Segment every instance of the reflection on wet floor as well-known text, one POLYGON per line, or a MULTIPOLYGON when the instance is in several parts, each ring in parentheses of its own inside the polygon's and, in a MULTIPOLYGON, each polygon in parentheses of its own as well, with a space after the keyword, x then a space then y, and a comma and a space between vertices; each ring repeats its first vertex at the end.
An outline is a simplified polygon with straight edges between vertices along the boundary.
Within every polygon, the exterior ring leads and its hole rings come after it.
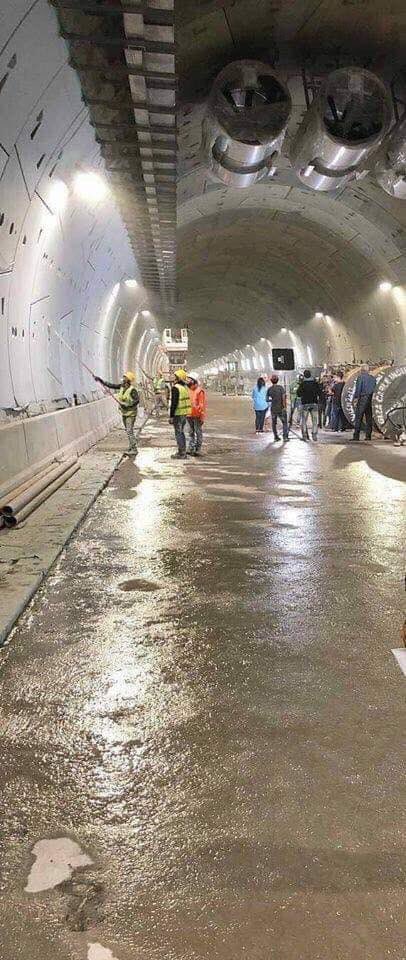
POLYGON ((31 869, 25 889, 28 893, 36 893, 53 888, 71 878, 73 870, 91 865, 92 861, 87 855, 83 854, 78 844, 67 838, 58 838, 56 839, 39 841, 33 848, 34 863, 31 869))
POLYGON ((87 956, 88 960, 118 960, 118 958, 113 956, 112 951, 98 943, 89 944, 89 948, 87 956))
MULTIPOLYGON (((208 441, 205 461, 171 463, 172 436, 156 426, 136 464, 125 461, 91 511, 3 653, 0 758, 3 774, 4 814, 2 828, 1 942, 5 960, 248 960, 383 960, 404 960, 404 856, 401 817, 404 795, 404 678, 394 657, 403 611, 403 541, 406 486, 355 458, 343 468, 336 445, 321 443, 317 450, 292 442, 280 452, 246 437, 244 419, 233 426, 238 435, 223 454, 221 436, 208 441), (61 882, 29 893, 24 889, 43 850, 49 877, 61 868, 61 882), (58 842, 71 844, 68 863, 48 854, 58 842), (88 856, 91 863, 75 866, 74 856, 88 856)), ((221 434, 229 434, 220 399, 215 406, 221 434)))

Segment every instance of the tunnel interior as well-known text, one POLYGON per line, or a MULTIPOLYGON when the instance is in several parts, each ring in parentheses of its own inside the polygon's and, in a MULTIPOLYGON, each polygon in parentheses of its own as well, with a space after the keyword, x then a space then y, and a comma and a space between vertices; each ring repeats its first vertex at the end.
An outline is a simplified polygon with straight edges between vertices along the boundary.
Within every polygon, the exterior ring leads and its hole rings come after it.
POLYGON ((0 838, 0 960, 398 960, 405 960, 404 757, 406 649, 404 535, 406 531, 406 0, 193 0, 0 0, 0 765, 3 802, 0 838), (294 363, 276 377, 274 350, 294 354, 294 363))
MULTIPOLYGON (((2 4, 0 191, 1 420, 25 411, 32 416, 78 399, 87 402, 102 396, 89 370, 115 381, 128 366, 154 374, 163 360, 159 340, 164 326, 188 327, 190 336, 190 363, 205 374, 212 363, 240 355, 254 372, 262 356, 267 370, 271 346, 294 346, 297 365, 373 361, 403 362, 406 351, 406 205, 382 190, 370 168, 332 193, 318 192, 297 177, 290 161, 291 144, 325 78, 337 67, 369 68, 392 91, 391 110, 401 112, 406 85, 399 31, 406 17, 402 5, 394 4, 382 27, 378 3, 369 4, 368 28, 361 30, 365 14, 355 6, 324 3, 304 22, 300 2, 273 6, 240 0, 219 10, 218 4, 157 4, 153 17, 123 13, 119 3, 79 6, 66 0, 8 1, 2 4), (283 108, 286 129, 272 154, 264 178, 242 189, 210 174, 202 146, 202 132, 214 79, 231 62, 261 57, 276 76, 265 76, 265 94, 231 92, 226 104, 238 126, 243 112, 260 115, 266 101, 283 108), (175 259, 172 233, 175 198, 177 213, 176 256, 176 314, 173 297, 175 259), (178 89, 176 111, 172 77, 175 21, 178 89), (141 109, 142 83, 147 107, 141 109), (174 149, 177 153, 177 170, 174 182, 174 149)), ((335 135, 344 124, 349 141, 380 130, 384 110, 375 90, 366 104, 368 129, 360 132, 359 91, 351 78, 353 97, 326 94, 335 135)), ((237 162, 232 154, 225 165, 232 171, 237 162)))

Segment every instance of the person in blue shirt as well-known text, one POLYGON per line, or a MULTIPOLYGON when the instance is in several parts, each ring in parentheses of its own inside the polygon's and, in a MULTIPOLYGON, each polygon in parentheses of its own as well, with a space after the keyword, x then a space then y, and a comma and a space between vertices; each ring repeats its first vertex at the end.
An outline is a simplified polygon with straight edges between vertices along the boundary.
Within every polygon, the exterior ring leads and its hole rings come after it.
POLYGON ((264 377, 259 377, 256 385, 252 391, 252 397, 255 414, 255 422, 256 434, 263 433, 266 413, 268 408, 267 393, 264 377))
POLYGON ((365 416, 365 439, 370 442, 372 438, 373 417, 372 408, 372 397, 377 385, 376 378, 370 374, 370 370, 369 365, 365 364, 361 367, 361 371, 357 378, 354 395, 354 399, 356 406, 354 432, 352 439, 354 441, 360 441, 360 433, 363 419, 365 416))

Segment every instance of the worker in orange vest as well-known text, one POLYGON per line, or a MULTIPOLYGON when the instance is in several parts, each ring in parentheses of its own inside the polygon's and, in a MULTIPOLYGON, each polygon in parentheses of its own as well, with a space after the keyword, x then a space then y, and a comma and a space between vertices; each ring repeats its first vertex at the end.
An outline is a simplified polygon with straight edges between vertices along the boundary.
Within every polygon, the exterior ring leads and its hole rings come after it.
POLYGON ((191 456, 200 456, 203 440, 203 424, 205 420, 207 411, 207 395, 205 390, 199 383, 197 376, 195 374, 191 374, 188 379, 188 384, 192 408, 191 414, 188 418, 189 433, 188 454, 191 456))

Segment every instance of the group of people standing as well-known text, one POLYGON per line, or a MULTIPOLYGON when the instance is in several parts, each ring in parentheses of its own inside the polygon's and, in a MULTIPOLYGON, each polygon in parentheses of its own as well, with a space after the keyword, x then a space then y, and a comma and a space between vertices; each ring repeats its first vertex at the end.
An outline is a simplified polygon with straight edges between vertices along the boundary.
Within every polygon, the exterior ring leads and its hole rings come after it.
MULTIPOLYGON (((203 440, 203 427, 207 410, 207 397, 206 392, 195 375, 188 375, 184 369, 178 369, 172 377, 162 373, 153 381, 156 409, 159 410, 158 397, 162 397, 162 404, 164 408, 168 407, 170 396, 169 421, 174 427, 177 451, 172 457, 176 459, 184 459, 188 456, 200 456, 203 440), (171 380, 171 390, 169 385, 171 380), (188 432, 186 437, 186 427, 188 432)), ((138 452, 135 427, 140 401, 140 396, 136 386, 135 374, 129 370, 123 375, 122 382, 118 384, 108 382, 95 375, 94 380, 107 388, 118 392, 116 397, 120 410, 129 445, 128 454, 135 457, 138 452)))
POLYGON ((256 435, 264 432, 266 417, 270 416, 275 441, 289 441, 289 428, 292 424, 292 418, 295 408, 300 412, 300 418, 302 435, 301 439, 306 442, 309 438, 308 427, 309 415, 311 419, 312 440, 317 442, 319 421, 319 404, 322 388, 319 380, 313 377, 309 370, 305 370, 297 385, 290 421, 288 426, 286 389, 279 383, 279 377, 275 373, 271 377, 271 385, 267 388, 264 377, 260 377, 252 392, 252 397, 255 414, 256 435), (282 439, 278 433, 278 419, 282 425, 282 439))
POLYGON ((181 368, 175 372, 171 390, 170 409, 170 417, 169 421, 174 427, 175 437, 177 445, 177 453, 173 454, 173 459, 184 459, 188 456, 200 456, 203 440, 203 425, 206 417, 207 407, 207 395, 205 390, 194 375, 189 375, 181 368), (186 427, 188 428, 188 439, 185 433, 186 427))
MULTIPOLYGON (((294 392, 291 396, 291 414, 288 422, 286 389, 280 382, 277 374, 272 374, 268 387, 264 377, 260 376, 252 392, 252 400, 255 413, 255 429, 257 435, 264 433, 266 419, 270 417, 275 441, 289 441, 289 429, 292 425, 295 409, 300 416, 301 440, 306 441, 310 440, 308 428, 310 416, 312 441, 317 441, 319 426, 326 426, 327 418, 332 431, 344 431, 348 425, 341 401, 345 382, 342 370, 329 379, 325 376, 318 379, 307 369, 299 377, 294 392), (282 428, 282 437, 278 436, 279 422, 282 428)), ((174 427, 177 450, 173 459, 184 459, 188 456, 200 456, 203 442, 203 430, 207 409, 207 394, 197 377, 180 368, 171 377, 165 376, 161 373, 154 383, 155 395, 164 394, 163 405, 166 409, 169 404, 169 421, 174 427), (169 401, 169 380, 171 384, 169 401)), ((140 399, 133 372, 125 372, 121 384, 110 383, 95 376, 95 380, 110 389, 118 391, 117 398, 129 443, 129 454, 138 454, 135 427, 140 399)), ((369 366, 365 364, 358 375, 354 392, 355 412, 355 422, 352 440, 359 441, 362 423, 365 417, 365 440, 371 440, 373 423, 372 399, 377 383, 376 379, 370 372, 369 366)))
POLYGON ((258 435, 264 432, 265 422, 268 414, 271 418, 272 422, 272 427, 275 441, 280 441, 281 439, 278 434, 278 419, 282 423, 283 441, 289 441, 289 434, 287 414, 286 392, 283 386, 279 384, 279 377, 274 373, 271 378, 271 386, 267 387, 264 377, 259 377, 257 383, 252 392, 252 397, 255 414, 255 422, 256 434, 258 435))
MULTIPOLYGON (((305 442, 309 440, 309 417, 311 422, 311 435, 313 442, 317 441, 319 428, 328 426, 333 432, 343 432, 350 426, 345 415, 342 405, 342 395, 345 384, 343 371, 317 378, 313 376, 310 370, 306 369, 299 377, 291 392, 291 410, 288 424, 286 390, 279 383, 279 378, 275 373, 271 377, 271 386, 267 387, 265 377, 260 377, 252 392, 252 398, 255 415, 255 429, 257 435, 264 432, 266 419, 270 417, 275 441, 279 441, 278 428, 278 419, 282 425, 282 437, 284 441, 289 440, 289 430, 292 426, 294 414, 297 413, 301 429, 301 439, 305 442)), ((364 364, 357 378, 354 395, 355 411, 355 422, 352 440, 359 441, 362 424, 365 418, 365 440, 371 440, 373 423, 372 406, 372 399, 376 386, 376 379, 370 372, 369 366, 364 364)))
MULTIPOLYGON (((344 373, 339 370, 336 374, 324 375, 320 381, 322 389, 321 398, 321 410, 319 415, 323 421, 319 425, 327 426, 334 432, 343 432, 350 426, 342 406, 342 395, 345 384, 344 373)), ((357 377, 353 397, 353 401, 355 409, 355 417, 353 441, 359 441, 362 425, 365 420, 365 440, 372 440, 373 418, 372 399, 377 386, 376 376, 371 375, 369 364, 363 364, 357 377)))

